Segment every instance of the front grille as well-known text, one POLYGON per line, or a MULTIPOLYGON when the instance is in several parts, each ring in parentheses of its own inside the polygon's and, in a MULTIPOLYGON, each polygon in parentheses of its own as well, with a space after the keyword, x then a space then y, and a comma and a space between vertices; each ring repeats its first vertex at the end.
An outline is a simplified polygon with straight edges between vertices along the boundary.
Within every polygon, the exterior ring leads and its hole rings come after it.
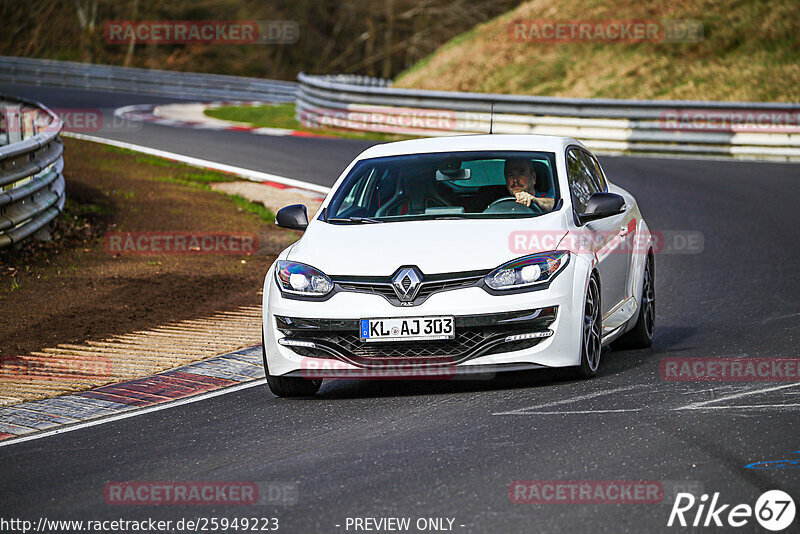
POLYGON ((447 281, 435 282, 429 282, 422 284, 417 296, 419 298, 425 298, 434 293, 444 291, 474 286, 480 281, 482 277, 467 278, 469 279, 447 281))
POLYGON ((397 299, 395 291, 390 284, 362 282, 340 282, 337 284, 339 288, 345 291, 374 293, 384 297, 391 301, 391 299, 397 299))
POLYGON ((323 336, 321 332, 314 336, 314 341, 323 341, 339 346, 350 354, 362 358, 438 358, 455 357, 471 350, 484 340, 482 333, 477 329, 466 329, 462 332, 458 332, 455 338, 451 340, 410 341, 386 342, 362 342, 358 333, 352 333, 330 332, 323 336))
MULTIPOLYGON (((384 347, 373 347, 378 350, 365 351, 352 355, 367 359, 395 359, 400 358, 417 360, 422 359, 434 362, 440 360, 449 361, 461 355, 454 345, 448 347, 440 342, 430 342, 426 346, 425 342, 416 342, 396 343, 386 342, 379 345, 388 345, 384 347)), ((541 342, 542 338, 536 338, 503 343, 499 344, 488 349, 483 355, 488 355, 529 349, 541 342)), ((288 347, 299 355, 310 358, 327 359, 338 359, 333 354, 323 349, 295 346, 288 347)))
POLYGON ((365 365, 375 362, 402 358, 430 362, 445 361, 452 363, 483 355, 527 349, 536 345, 542 339, 532 339, 504 342, 505 337, 516 334, 547 331, 556 318, 558 307, 483 315, 455 316, 455 339, 445 340, 367 342, 360 340, 358 319, 313 319, 276 316, 277 327, 287 338, 315 342, 316 348, 289 346, 294 351, 302 356, 320 358, 333 358, 365 365))
MULTIPOLYGON (((469 272, 440 274, 434 275, 424 275, 419 289, 413 301, 407 302, 401 302, 397 296, 391 282, 391 277, 365 277, 335 276, 331 277, 337 289, 341 291, 347 291, 376 294, 381 296, 395 306, 407 305, 411 304, 415 306, 421 304, 431 295, 438 292, 464 288, 478 286, 488 271, 471 271, 469 272)), ((406 276, 399 282, 406 292, 412 284, 410 277, 406 276)))
POLYGON ((357 332, 328 331, 306 332, 292 336, 292 338, 316 342, 318 348, 290 347, 301 356, 329 358, 333 355, 324 349, 330 349, 352 360, 368 362, 373 360, 394 359, 426 360, 433 362, 441 360, 452 361, 479 355, 526 349, 535 346, 542 339, 532 339, 496 344, 508 335, 531 332, 530 326, 523 325, 512 327, 496 326, 457 328, 456 338, 449 340, 399 341, 383 342, 362 342, 357 332), (485 345, 487 350, 479 350, 485 345))

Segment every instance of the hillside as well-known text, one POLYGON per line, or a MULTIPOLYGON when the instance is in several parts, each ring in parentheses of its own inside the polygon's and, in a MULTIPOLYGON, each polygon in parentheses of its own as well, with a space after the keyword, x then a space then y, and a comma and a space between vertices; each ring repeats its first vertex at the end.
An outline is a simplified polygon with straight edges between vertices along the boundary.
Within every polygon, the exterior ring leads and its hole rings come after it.
POLYGON ((398 76, 395 87, 576 97, 757 101, 800 101, 800 20, 797 2, 792 0, 672 0, 664 1, 618 0, 612 3, 595 0, 532 0, 453 39, 438 50, 398 76), (696 42, 599 42, 595 40, 543 42, 535 39, 532 22, 523 22, 525 29, 515 41, 511 23, 525 21, 541 21, 535 27, 541 29, 543 21, 599 21, 603 20, 698 21, 702 24, 702 37, 696 42))

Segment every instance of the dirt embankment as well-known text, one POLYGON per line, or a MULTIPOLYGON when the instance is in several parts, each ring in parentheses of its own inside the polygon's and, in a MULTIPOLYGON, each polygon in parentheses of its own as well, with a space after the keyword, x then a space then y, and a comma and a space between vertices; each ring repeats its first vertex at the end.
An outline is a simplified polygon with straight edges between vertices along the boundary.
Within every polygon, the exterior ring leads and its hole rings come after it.
POLYGON ((19 356, 59 344, 98 340, 178 320, 207 317, 216 312, 259 304, 264 274, 278 252, 298 237, 296 233, 274 227, 267 209, 211 190, 207 183, 232 180, 232 177, 88 143, 66 139, 65 164, 68 204, 57 225, 53 242, 27 242, 22 249, 0 252, 0 358, 19 356), (151 250, 166 247, 167 235, 174 247, 181 235, 186 239, 182 255, 151 250), (228 241, 211 240, 213 253, 206 253, 209 240, 192 243, 191 238, 212 234, 228 235, 228 241), (256 238, 255 253, 238 251, 249 237, 256 238), (125 241, 128 232, 146 236, 143 241, 125 241), (110 236, 119 236, 118 246, 112 250, 110 236), (125 247, 126 242, 138 248, 125 247))

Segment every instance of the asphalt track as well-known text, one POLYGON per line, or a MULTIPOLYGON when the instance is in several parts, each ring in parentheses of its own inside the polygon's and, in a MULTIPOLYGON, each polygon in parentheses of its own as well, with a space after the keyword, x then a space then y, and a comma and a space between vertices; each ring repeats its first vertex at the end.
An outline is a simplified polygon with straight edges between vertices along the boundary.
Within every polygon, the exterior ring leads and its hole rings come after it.
MULTIPOLYGON (((797 357, 800 332, 800 255, 796 230, 800 225, 800 166, 788 164, 616 157, 600 159, 611 180, 634 193, 649 224, 654 230, 702 232, 704 249, 699 253, 657 256, 657 331, 652 349, 641 351, 604 351, 602 375, 590 381, 574 381, 550 371, 513 374, 486 381, 327 381, 317 398, 302 400, 277 399, 264 387, 256 387, 128 419, 0 448, 0 517, 64 519, 167 519, 207 517, 278 517, 281 532, 346 532, 347 517, 452 517, 455 532, 658 532, 688 529, 668 528, 669 504, 516 504, 509 499, 509 485, 515 480, 627 480, 686 481, 708 493, 720 492, 722 502, 754 504, 763 491, 782 488, 800 504, 800 472, 796 469, 752 470, 744 466, 757 461, 800 458, 800 382, 674 382, 661 379, 658 364, 664 357, 797 357), (105 504, 102 490, 108 481, 208 481, 291 482, 297 491, 295 504, 246 506, 125 506, 105 504)), ((245 133, 184 130, 144 123, 140 129, 99 135, 328 185, 353 156, 369 143, 348 140, 258 136, 245 133)), ((0 85, 0 93, 18 93, 55 107, 104 108, 159 100, 153 98, 0 85)), ((737 532, 763 532, 753 519, 737 532)))

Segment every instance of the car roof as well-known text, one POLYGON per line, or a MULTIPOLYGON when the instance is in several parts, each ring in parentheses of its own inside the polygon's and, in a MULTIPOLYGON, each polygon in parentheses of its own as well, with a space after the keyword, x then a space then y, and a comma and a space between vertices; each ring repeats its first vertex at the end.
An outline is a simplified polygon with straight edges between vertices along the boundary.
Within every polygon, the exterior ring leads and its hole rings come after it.
POLYGON ((514 151, 540 151, 560 153, 569 145, 584 145, 573 138, 556 136, 536 135, 485 134, 482 135, 463 135, 418 139, 380 144, 369 148, 359 155, 358 159, 364 159, 389 156, 424 153, 460 151, 484 151, 491 150, 514 151))

